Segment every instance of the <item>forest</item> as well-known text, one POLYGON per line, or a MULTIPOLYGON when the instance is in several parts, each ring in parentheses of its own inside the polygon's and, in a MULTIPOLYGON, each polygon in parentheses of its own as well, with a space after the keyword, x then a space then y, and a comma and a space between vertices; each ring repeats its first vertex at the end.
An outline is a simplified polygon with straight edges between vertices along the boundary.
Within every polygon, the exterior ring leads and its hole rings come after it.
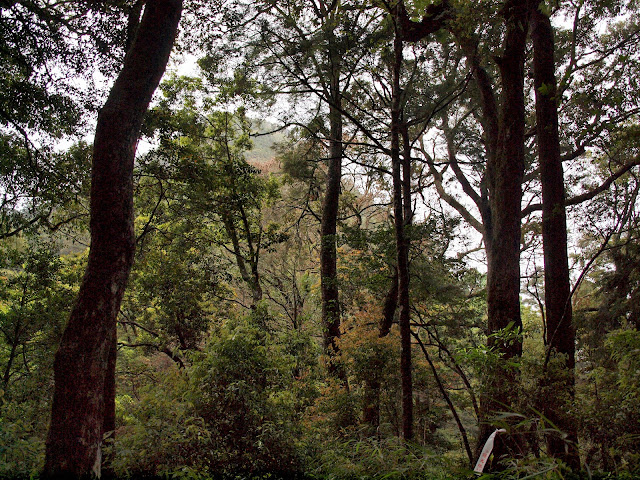
POLYGON ((303 478, 324 479, 640 479, 640 11, 636 0, 0 0, 0 478, 121 479, 303 478))

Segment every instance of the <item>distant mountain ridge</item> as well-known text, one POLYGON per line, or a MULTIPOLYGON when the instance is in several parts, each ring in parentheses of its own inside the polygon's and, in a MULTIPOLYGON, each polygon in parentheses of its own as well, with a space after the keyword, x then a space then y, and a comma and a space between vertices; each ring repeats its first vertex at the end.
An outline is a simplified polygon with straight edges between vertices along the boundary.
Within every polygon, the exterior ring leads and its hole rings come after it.
POLYGON ((278 127, 274 124, 265 121, 255 120, 252 126, 255 130, 251 137, 253 148, 244 155, 249 163, 261 169, 260 165, 264 163, 275 162, 275 152, 273 148, 276 143, 286 140, 286 130, 275 131, 278 127))

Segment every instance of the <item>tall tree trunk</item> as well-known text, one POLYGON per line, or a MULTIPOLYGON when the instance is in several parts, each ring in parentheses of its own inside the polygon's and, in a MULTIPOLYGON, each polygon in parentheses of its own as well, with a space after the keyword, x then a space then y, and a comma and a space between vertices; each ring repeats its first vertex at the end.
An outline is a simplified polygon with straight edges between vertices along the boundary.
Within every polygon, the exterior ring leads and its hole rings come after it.
MULTIPOLYGON (((398 276, 398 294, 399 322, 401 342, 400 367, 402 390, 402 432, 404 440, 411 440, 413 436, 413 386, 412 381, 409 285, 410 278, 409 271, 409 244, 405 230, 405 204, 411 199, 403 199, 404 188, 402 175, 403 165, 400 149, 400 141, 402 126, 402 92, 400 86, 400 78, 403 59, 403 42, 400 27, 400 11, 395 11, 394 16, 396 27, 394 42, 394 54, 392 68, 391 132, 391 153, 393 188, 393 204, 396 244, 398 276)), ((411 179, 405 178, 405 185, 411 179)))
POLYGON ((404 440, 413 439, 413 396, 409 285, 410 281, 409 264, 410 241, 405 230, 411 225, 412 219, 410 174, 411 160, 410 154, 411 148, 406 124, 403 120, 402 95, 400 80, 403 58, 403 41, 416 42, 436 32, 443 27, 448 18, 450 6, 447 0, 428 6, 420 22, 411 21, 403 1, 399 0, 392 11, 395 31, 392 73, 391 124, 391 152, 393 187, 393 201, 396 241, 397 259, 399 323, 401 339, 401 348, 402 414, 402 427, 404 440), (401 160, 400 135, 405 142, 401 160))
MULTIPOLYGON (((481 194, 476 202, 482 216, 487 260, 488 344, 506 360, 520 356, 522 352, 520 304, 519 298, 520 282, 519 260, 520 256, 522 182, 524 171, 524 129, 525 123, 524 92, 524 67, 526 40, 528 29, 528 0, 506 0, 501 12, 505 27, 503 57, 497 58, 502 84, 500 109, 496 100, 496 89, 489 74, 481 65, 477 37, 466 33, 458 38, 467 58, 480 95, 487 162, 487 170, 480 188, 481 194), (510 341, 504 342, 491 335, 510 326, 517 335, 510 341)), ((493 429, 487 422, 495 413, 513 405, 517 372, 507 367, 499 366, 487 371, 479 411, 480 429, 476 453, 477 455, 493 429)), ((404 38, 408 41, 416 41, 442 27, 449 17, 451 7, 446 0, 427 7, 427 13, 420 23, 412 22, 402 3, 398 3, 398 15, 406 30, 404 38)), ((508 450, 499 436, 495 446, 496 458, 508 450)), ((456 34, 454 23, 452 30, 456 34)))
POLYGON ((574 396, 575 382, 574 374, 575 362, 575 329, 572 322, 571 292, 567 251, 567 234, 563 172, 559 143, 557 84, 555 74, 554 43, 552 26, 549 17, 540 11, 535 3, 531 13, 531 31, 533 46, 533 66, 536 103, 536 114, 538 149, 542 189, 542 227, 545 274, 545 298, 547 326, 545 344, 552 354, 558 354, 565 363, 563 371, 558 371, 557 364, 548 369, 545 361, 544 398, 540 400, 543 414, 568 435, 567 441, 558 435, 549 436, 547 441, 549 453, 553 456, 561 459, 573 469, 578 469, 580 465, 577 447, 577 432, 576 425, 567 410, 574 396))
POLYGON ((99 116, 94 143, 91 194, 91 245, 87 267, 76 303, 62 338, 54 363, 54 388, 51 423, 47 440, 44 476, 59 478, 99 477, 101 472, 101 445, 105 428, 112 428, 114 362, 112 357, 116 331, 116 319, 134 257, 135 240, 133 228, 133 166, 136 147, 144 114, 164 72, 173 45, 182 8, 182 0, 149 0, 132 47, 125 58, 124 65, 99 116))
MULTIPOLYGON (((368 428, 369 432, 373 434, 378 432, 380 421, 380 398, 382 385, 380 378, 376 375, 368 375, 365 380, 363 398, 363 422, 368 428)), ((382 314, 378 324, 378 337, 383 338, 389 334, 393 323, 398 301, 398 269, 394 266, 394 273, 391 278, 391 284, 383 302, 382 314)), ((375 365, 378 374, 381 370, 382 366, 375 365)))
MULTIPOLYGON (((489 148, 495 140, 495 151, 488 154, 487 172, 490 215, 485 215, 485 243, 487 258, 488 345, 501 354, 503 359, 496 367, 487 372, 480 408, 482 417, 476 453, 480 451, 484 443, 493 429, 487 422, 495 413, 510 408, 515 402, 515 393, 518 377, 516 370, 506 366, 508 359, 520 357, 522 353, 520 303, 520 261, 522 184, 524 172, 524 139, 525 117, 524 86, 524 66, 528 19, 527 2, 523 0, 510 0, 505 3, 503 12, 506 29, 503 56, 497 60, 502 82, 502 95, 496 133, 494 120, 485 121, 485 131, 489 148), (510 326, 516 335, 507 342, 492 335, 510 326)), ((499 435, 494 450, 494 458, 498 459, 504 454, 517 452, 517 445, 512 441, 504 442, 499 435)), ((483 102, 483 112, 492 115, 493 104, 490 100, 483 102)), ((486 87, 481 84, 487 79, 480 78, 478 83, 481 90, 486 87)))
POLYGON ((338 347, 336 342, 340 336, 340 314, 339 293, 337 271, 337 225, 341 179, 343 150, 342 133, 341 95, 339 81, 339 72, 334 72, 330 88, 332 98, 329 115, 330 129, 328 168, 327 175, 327 184, 322 207, 321 228, 321 248, 320 253, 321 275, 322 314, 324 349, 327 356, 329 373, 345 382, 346 378, 343 370, 335 359, 338 353, 338 347))

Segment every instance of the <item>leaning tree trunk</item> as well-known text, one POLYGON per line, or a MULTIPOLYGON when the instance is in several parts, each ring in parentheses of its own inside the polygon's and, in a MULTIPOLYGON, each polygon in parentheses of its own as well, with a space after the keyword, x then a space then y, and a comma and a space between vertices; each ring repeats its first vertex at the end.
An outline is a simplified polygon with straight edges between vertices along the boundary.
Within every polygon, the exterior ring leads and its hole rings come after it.
POLYGON ((564 202, 564 182, 559 139, 557 86, 555 71, 553 30, 549 18, 534 5, 531 12, 533 51, 533 67, 536 102, 536 115, 538 150, 542 188, 542 229, 544 256, 546 319, 547 325, 545 343, 551 354, 562 356, 558 359, 565 362, 562 369, 559 365, 545 365, 544 389, 541 404, 543 414, 568 435, 566 440, 559 435, 549 436, 547 440, 549 454, 561 459, 573 469, 578 469, 580 465, 577 447, 577 428, 567 409, 574 398, 575 338, 575 329, 572 323, 571 291, 568 264, 566 214, 564 202))
POLYGON ((64 333, 54 362, 54 388, 51 423, 46 446, 44 477, 77 478, 101 475, 101 445, 105 428, 113 428, 113 415, 115 362, 113 356, 116 339, 116 319, 134 257, 135 240, 133 226, 133 166, 136 147, 144 114, 164 72, 175 38, 182 7, 182 0, 149 0, 132 46, 125 58, 124 65, 98 118, 94 143, 91 194, 91 245, 87 267, 75 305, 64 333))

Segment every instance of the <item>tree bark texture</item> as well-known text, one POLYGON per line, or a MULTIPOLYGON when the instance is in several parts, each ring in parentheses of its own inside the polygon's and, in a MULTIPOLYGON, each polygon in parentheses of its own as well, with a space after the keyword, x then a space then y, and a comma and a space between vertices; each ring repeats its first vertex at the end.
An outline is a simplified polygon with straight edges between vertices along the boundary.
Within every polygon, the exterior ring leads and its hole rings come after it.
POLYGON ((403 59, 403 42, 399 19, 401 12, 395 12, 396 30, 394 41, 394 54, 392 68, 391 130, 391 151, 393 194, 393 204, 397 259, 398 279, 398 301, 401 344, 400 365, 402 392, 402 433, 404 440, 411 440, 413 436, 413 397, 411 343, 409 286, 410 281, 409 268, 409 242, 406 235, 405 212, 405 205, 410 204, 410 199, 403 199, 405 191, 404 186, 411 178, 402 178, 403 170, 400 148, 400 142, 402 126, 402 92, 400 86, 400 78, 403 59))
POLYGON ((113 428, 113 414, 115 361, 116 319, 133 261, 135 244, 133 225, 133 166, 136 147, 144 114, 164 72, 173 45, 182 8, 182 0, 149 0, 132 47, 125 58, 124 65, 98 118, 94 143, 91 194, 91 245, 87 267, 76 303, 62 338, 54 363, 54 388, 51 423, 47 439, 44 478, 80 478, 99 477, 101 472, 101 446, 105 428, 113 428))
MULTIPOLYGON (((116 425, 116 407, 115 403, 116 393, 116 377, 115 373, 116 369, 117 351, 117 334, 111 343, 107 361, 107 373, 105 379, 104 396, 103 437, 103 441, 108 434, 110 441, 113 441, 116 425)), ((103 477, 110 478, 114 476, 111 466, 115 452, 112 448, 109 454, 102 456, 101 472, 103 477)), ((114 328, 114 335, 117 333, 114 328)))
MULTIPOLYGON (((493 160, 488 163, 489 195, 491 218, 488 254, 490 258, 490 269, 488 273, 488 301, 489 333, 506 328, 512 321, 515 328, 521 328, 519 292, 520 292, 520 268, 519 264, 521 235, 521 223, 520 219, 522 192, 522 184, 524 173, 524 130, 525 126, 524 75, 525 46, 527 29, 525 3, 517 0, 508 3, 514 11, 508 14, 504 54, 499 63, 503 94, 499 123, 497 150, 493 160)), ((501 346, 507 358, 518 356, 523 352, 521 342, 516 341, 501 346)), ((494 343, 495 339, 490 339, 490 347, 494 343)))
POLYGON ((342 131, 343 127, 341 109, 341 97, 339 81, 339 72, 335 71, 330 86, 330 91, 332 99, 329 113, 330 131, 327 182, 322 208, 321 227, 321 246, 320 253, 321 275, 322 315, 324 350, 328 358, 328 364, 329 374, 346 382, 345 374, 336 361, 336 357, 339 351, 337 341, 340 336, 340 314, 339 291, 337 271, 337 226, 341 180, 343 148, 342 139, 342 131))
MULTIPOLYGON (((515 403, 514 392, 517 381, 517 372, 512 368, 504 366, 506 361, 522 355, 522 342, 519 336, 522 326, 520 311, 520 264, 522 182, 524 174, 524 134, 525 124, 524 73, 525 51, 528 28, 528 13, 526 0, 508 0, 502 11, 506 30, 502 57, 497 59, 502 86, 502 96, 498 110, 487 74, 477 63, 471 62, 482 99, 484 125, 487 149, 487 164, 488 210, 483 212, 485 227, 485 243, 487 258, 488 345, 503 356, 501 361, 487 372, 480 408, 481 422, 476 451, 477 455, 494 428, 486 422, 496 413, 510 408, 515 403), (510 326, 517 335, 507 341, 492 335, 510 326)), ((515 443, 498 437, 494 451, 494 459, 506 453, 514 454, 515 443)))
POLYGON ((543 381, 546 387, 542 393, 541 404, 543 414, 569 436, 566 440, 557 435, 548 436, 547 442, 549 453, 553 456, 561 459, 575 470, 580 466, 577 448, 577 433, 576 422, 572 421, 568 408, 574 396, 575 382, 574 376, 575 360, 575 328, 572 322, 571 290, 568 265, 566 213, 565 208, 564 182, 559 139, 557 85, 555 74, 554 43, 552 26, 549 17, 540 11, 536 5, 532 5, 531 20, 531 34, 533 46, 533 67, 536 102, 537 139, 542 189, 542 229, 544 256, 545 288, 545 305, 547 326, 545 344, 552 354, 560 354, 565 363, 563 371, 558 372, 557 364, 545 369, 547 378, 543 381))

